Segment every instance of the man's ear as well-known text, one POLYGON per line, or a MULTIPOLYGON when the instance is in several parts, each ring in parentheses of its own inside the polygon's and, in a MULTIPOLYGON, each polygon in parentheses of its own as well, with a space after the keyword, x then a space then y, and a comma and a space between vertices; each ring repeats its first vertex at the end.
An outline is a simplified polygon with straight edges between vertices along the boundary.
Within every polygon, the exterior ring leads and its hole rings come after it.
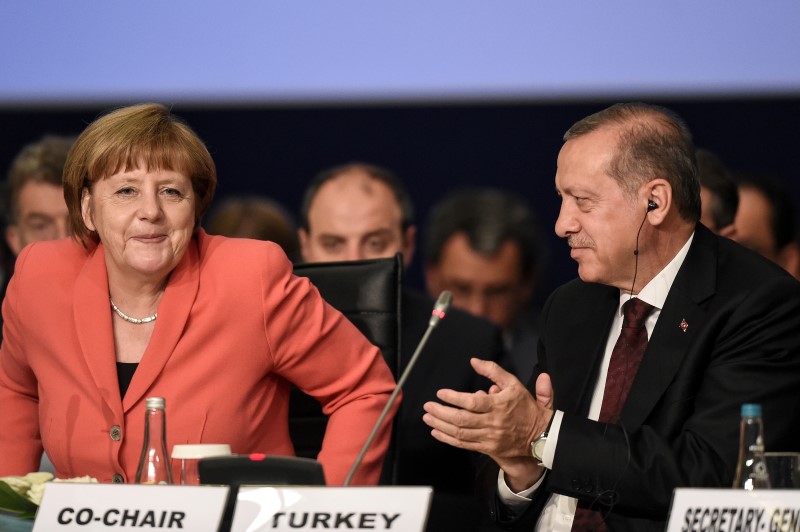
POLYGON ((652 180, 645 185, 645 199, 642 206, 646 209, 648 222, 652 225, 660 225, 672 208, 672 189, 670 184, 665 179, 657 178, 652 180), (649 208, 655 203, 655 207, 649 208))
POLYGON ((92 219, 91 200, 91 194, 88 188, 84 187, 82 191, 81 208, 82 218, 85 225, 90 231, 96 231, 96 228, 94 224, 92 219))
POLYGON ((7 227, 5 233, 7 243, 13 254, 16 256, 21 252, 22 245, 21 244, 21 239, 19 233, 19 229, 16 224, 12 224, 7 227))

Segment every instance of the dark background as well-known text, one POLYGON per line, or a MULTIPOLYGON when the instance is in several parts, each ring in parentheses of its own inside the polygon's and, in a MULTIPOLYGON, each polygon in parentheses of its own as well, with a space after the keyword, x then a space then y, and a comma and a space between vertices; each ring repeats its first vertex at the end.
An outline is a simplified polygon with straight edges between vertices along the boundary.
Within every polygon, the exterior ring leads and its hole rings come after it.
MULTIPOLYGON (((273 197, 296 214, 306 182, 321 169, 351 161, 369 162, 393 169, 407 184, 416 205, 420 237, 424 237, 424 223, 430 207, 451 189, 464 185, 490 185, 518 191, 531 203, 540 221, 550 256, 538 293, 540 300, 555 286, 576 276, 576 266, 552 229, 559 208, 552 181, 562 133, 577 120, 614 102, 608 100, 570 102, 521 102, 461 104, 421 104, 278 107, 262 106, 210 106, 170 104, 174 113, 184 118, 207 144, 218 168, 219 182, 216 199, 231 195, 259 194, 273 197)), ((796 204, 800 204, 798 130, 800 96, 773 98, 719 98, 656 100, 647 102, 666 105, 682 115, 694 133, 696 145, 716 152, 733 171, 771 173, 787 184, 796 204)), ((14 155, 26 144, 40 138, 44 133, 75 134, 110 106, 58 108, 50 107, 0 108, 0 161, 4 176, 14 155)), ((409 283, 421 287, 420 260, 416 258, 409 274, 409 283)))

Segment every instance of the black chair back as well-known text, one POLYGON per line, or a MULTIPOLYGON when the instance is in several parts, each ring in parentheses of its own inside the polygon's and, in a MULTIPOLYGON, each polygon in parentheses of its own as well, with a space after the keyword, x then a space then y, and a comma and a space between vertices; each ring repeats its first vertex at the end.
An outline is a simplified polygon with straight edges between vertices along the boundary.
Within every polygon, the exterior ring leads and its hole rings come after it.
MULTIPOLYGON (((380 349, 396 380, 399 376, 400 360, 400 344, 401 292, 403 269, 402 256, 398 253, 394 258, 322 263, 303 263, 295 265, 294 274, 308 278, 318 289, 324 299, 352 322, 365 336, 372 343, 380 349)), ((289 430, 298 457, 316 458, 321 446, 327 421, 318 402, 293 387, 289 409, 289 430)), ((385 460, 384 472, 388 470, 387 465, 393 462, 391 449, 385 460)))

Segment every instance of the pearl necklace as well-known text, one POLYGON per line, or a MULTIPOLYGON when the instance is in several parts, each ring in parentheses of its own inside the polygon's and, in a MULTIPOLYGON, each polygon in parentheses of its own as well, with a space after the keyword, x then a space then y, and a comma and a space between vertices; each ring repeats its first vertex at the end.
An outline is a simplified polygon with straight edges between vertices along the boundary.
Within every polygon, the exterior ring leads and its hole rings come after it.
POLYGON ((114 303, 113 300, 109 299, 111 304, 112 308, 117 315, 124 320, 130 323, 139 325, 149 323, 155 321, 158 315, 157 313, 140 319, 131 317, 122 312, 114 303))

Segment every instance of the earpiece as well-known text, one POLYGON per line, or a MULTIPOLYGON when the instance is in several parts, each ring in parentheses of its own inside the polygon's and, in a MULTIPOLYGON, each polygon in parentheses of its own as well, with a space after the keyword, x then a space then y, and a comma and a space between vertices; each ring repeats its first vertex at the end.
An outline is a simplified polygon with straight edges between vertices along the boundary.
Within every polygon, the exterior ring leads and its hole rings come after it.
POLYGON ((649 212, 654 210, 659 207, 658 206, 653 200, 648 200, 647 207, 647 212, 649 212))

